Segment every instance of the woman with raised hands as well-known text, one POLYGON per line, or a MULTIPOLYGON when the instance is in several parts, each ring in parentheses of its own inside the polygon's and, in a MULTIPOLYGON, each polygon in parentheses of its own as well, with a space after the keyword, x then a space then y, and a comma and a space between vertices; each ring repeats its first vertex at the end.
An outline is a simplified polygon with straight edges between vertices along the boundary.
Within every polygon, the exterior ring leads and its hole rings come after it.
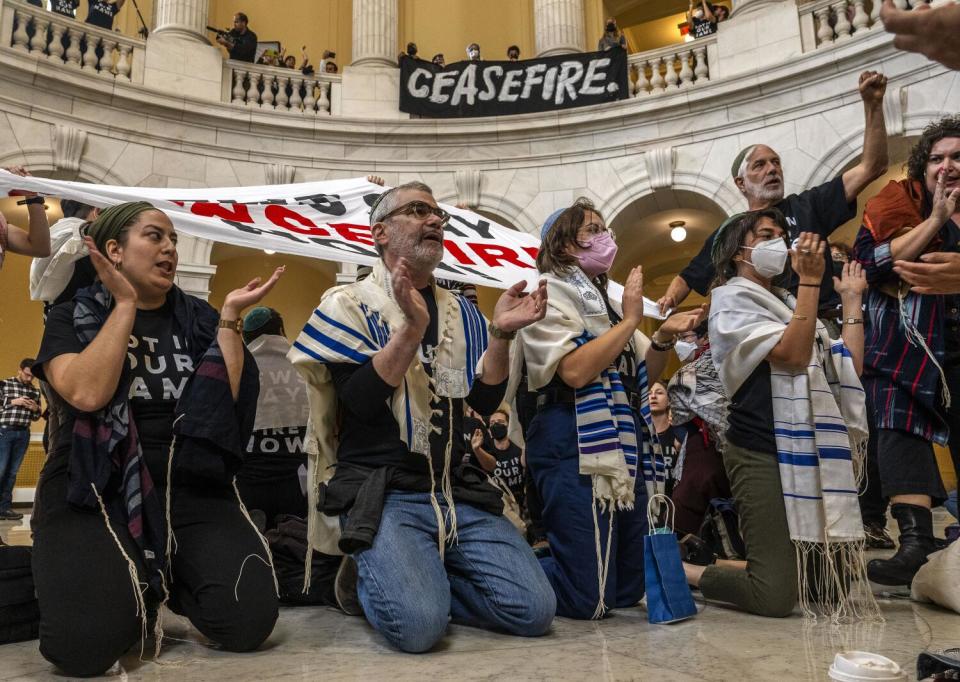
POLYGON ((233 481, 254 422, 259 385, 257 367, 241 341, 241 310, 260 301, 274 286, 284 270, 279 267, 264 284, 258 278, 227 295, 220 311, 176 287, 177 235, 168 216, 145 201, 108 207, 89 227, 85 242, 99 279, 68 302, 51 308, 34 371, 50 385, 62 419, 50 437, 51 448, 39 482, 33 525, 35 542, 33 568, 41 614, 40 652, 67 675, 87 676, 103 673, 146 634, 148 619, 154 620, 157 653, 162 639, 161 608, 166 602, 174 612, 186 616, 201 633, 227 651, 255 650, 270 635, 277 616, 277 596, 269 550, 238 499, 233 481))
POLYGON ((805 615, 825 614, 835 618, 877 616, 877 608, 867 585, 864 558, 865 540, 858 503, 856 475, 865 458, 868 428, 860 379, 864 351, 861 300, 867 285, 861 266, 855 262, 846 264, 834 284, 842 302, 844 323, 840 340, 832 341, 816 315, 826 242, 814 233, 802 232, 793 250, 786 245, 787 225, 783 214, 775 208, 735 215, 720 227, 712 252, 717 275, 711 297, 709 333, 714 362, 730 404, 723 459, 737 508, 747 561, 705 566, 684 565, 690 583, 700 588, 705 598, 729 603, 755 614, 777 618, 791 614, 799 601, 805 615), (796 298, 776 285, 789 257, 800 282, 796 298))
POLYGON ((644 312, 642 268, 633 268, 624 285, 621 311, 616 311, 607 296, 607 276, 616 254, 617 246, 601 215, 587 199, 579 199, 573 206, 553 213, 542 228, 543 240, 537 261, 542 278, 547 281, 548 299, 546 317, 519 332, 530 391, 536 392, 537 412, 526 432, 526 459, 543 502, 543 518, 551 553, 540 560, 557 596, 557 615, 581 619, 602 618, 610 608, 634 607, 644 595, 643 538, 647 531, 646 510, 648 496, 663 479, 663 461, 653 455, 656 432, 652 427, 647 379, 659 377, 678 334, 694 328, 706 315, 702 309, 670 316, 650 340, 637 330, 644 312))

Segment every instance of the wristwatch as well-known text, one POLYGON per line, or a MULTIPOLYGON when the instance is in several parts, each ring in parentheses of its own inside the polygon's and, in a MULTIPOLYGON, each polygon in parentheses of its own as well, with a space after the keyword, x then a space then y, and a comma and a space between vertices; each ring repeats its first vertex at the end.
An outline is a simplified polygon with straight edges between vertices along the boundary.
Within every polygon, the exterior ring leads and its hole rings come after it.
POLYGON ((517 331, 507 332, 498 327, 491 321, 488 325, 488 331, 490 335, 496 338, 504 340, 512 340, 516 337, 517 331))
POLYGON ((229 329, 234 331, 238 334, 242 334, 242 328, 243 322, 241 317, 235 320, 226 320, 221 318, 218 324, 218 328, 229 329))

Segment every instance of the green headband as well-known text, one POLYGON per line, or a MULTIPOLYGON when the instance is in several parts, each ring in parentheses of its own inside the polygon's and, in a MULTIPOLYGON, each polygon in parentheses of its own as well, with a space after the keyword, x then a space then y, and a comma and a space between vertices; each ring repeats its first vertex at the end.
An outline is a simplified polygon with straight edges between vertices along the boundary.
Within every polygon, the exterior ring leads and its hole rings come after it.
POLYGON ((757 145, 750 145, 740 151, 734 160, 731 170, 732 177, 735 178, 740 177, 740 168, 744 160, 747 156, 757 145))
POLYGON ((722 245, 726 229, 732 224, 736 222, 747 214, 747 212, 740 212, 732 215, 723 221, 723 222, 714 234, 714 239, 711 248, 711 261, 715 263, 716 257, 722 245))
POLYGON ((119 204, 102 210, 96 219, 88 228, 87 233, 93 240, 98 250, 106 256, 105 249, 107 241, 118 240, 124 227, 128 225, 141 213, 148 210, 156 210, 153 205, 144 201, 138 201, 119 204))

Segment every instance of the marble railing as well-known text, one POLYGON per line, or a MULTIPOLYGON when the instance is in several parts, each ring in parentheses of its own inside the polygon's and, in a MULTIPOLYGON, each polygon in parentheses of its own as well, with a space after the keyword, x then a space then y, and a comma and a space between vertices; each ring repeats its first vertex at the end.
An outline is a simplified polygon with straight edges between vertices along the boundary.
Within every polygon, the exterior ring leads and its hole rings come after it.
POLYGON ((22 52, 57 63, 110 79, 125 81, 142 82, 142 65, 145 48, 145 42, 66 17, 17 0, 6 0, 3 4, 0 28, 5 45, 22 52))
POLYGON ((306 76, 300 70, 283 68, 227 60, 224 66, 225 72, 223 101, 237 105, 302 113, 321 116, 330 115, 333 86, 340 83, 340 76, 331 74, 317 74, 306 76))
MULTIPOLYGON (((879 17, 883 0, 815 0, 799 7, 803 47, 805 52, 838 43, 855 36, 863 35, 875 27, 882 27, 879 17)), ((922 5, 942 3, 937 2, 929 3, 925 0, 894 0, 894 5, 899 9, 915 9, 922 5)))
POLYGON ((716 36, 710 36, 693 41, 629 55, 628 59, 631 83, 631 95, 635 97, 660 94, 669 90, 687 87, 710 79, 709 58, 708 53, 714 49, 716 44, 716 36))

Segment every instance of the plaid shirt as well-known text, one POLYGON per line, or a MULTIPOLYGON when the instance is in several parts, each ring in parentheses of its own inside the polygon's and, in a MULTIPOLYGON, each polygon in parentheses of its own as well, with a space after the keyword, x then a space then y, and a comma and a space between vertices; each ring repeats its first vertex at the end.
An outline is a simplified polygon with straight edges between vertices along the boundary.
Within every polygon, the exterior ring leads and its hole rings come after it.
MULTIPOLYGON (((856 258, 863 266, 870 286, 866 298, 864 371, 861 379, 869 402, 873 407, 872 421, 875 428, 902 430, 938 444, 946 445, 949 432, 941 395, 941 374, 924 351, 907 338, 898 300, 879 291, 877 287, 885 283, 899 281, 893 267, 890 241, 876 242, 866 227, 861 227, 854 246, 856 258)), ((910 292, 904 300, 904 312, 941 365, 947 361, 947 323, 957 317, 958 301, 956 296, 922 295, 910 292)), ((960 230, 949 220, 938 233, 943 241, 941 251, 957 251, 960 230)))
POLYGON ((0 409, 0 427, 7 428, 24 428, 29 427, 30 423, 38 419, 42 413, 39 407, 41 398, 39 389, 32 384, 24 384, 16 376, 2 381, 0 385, 0 397, 2 397, 2 409, 0 409), (38 405, 38 409, 34 411, 20 405, 14 405, 11 401, 23 397, 31 399, 38 405))

